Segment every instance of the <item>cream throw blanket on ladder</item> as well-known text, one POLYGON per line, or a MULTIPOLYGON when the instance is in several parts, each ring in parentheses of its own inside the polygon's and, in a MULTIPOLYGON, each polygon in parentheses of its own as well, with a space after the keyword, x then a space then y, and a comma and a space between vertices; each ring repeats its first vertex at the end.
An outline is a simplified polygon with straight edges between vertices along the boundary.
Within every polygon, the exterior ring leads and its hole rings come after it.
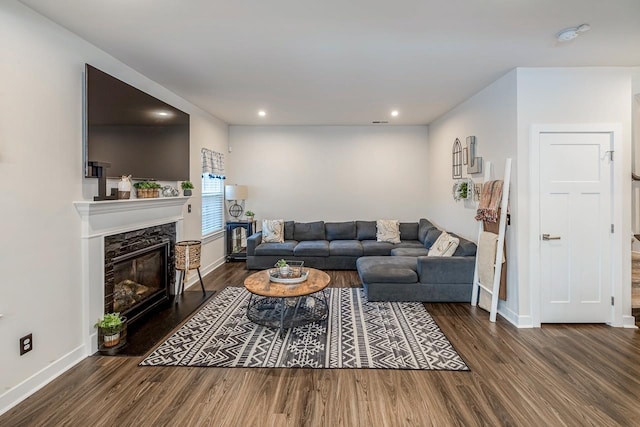
MULTIPOLYGON (((478 261, 478 277, 479 283, 492 290, 493 286, 495 267, 495 260, 497 247, 498 235, 491 232, 484 231, 480 234, 477 253, 478 261)), ((491 296, 481 288, 480 291, 479 306, 488 311, 490 308, 491 296)))

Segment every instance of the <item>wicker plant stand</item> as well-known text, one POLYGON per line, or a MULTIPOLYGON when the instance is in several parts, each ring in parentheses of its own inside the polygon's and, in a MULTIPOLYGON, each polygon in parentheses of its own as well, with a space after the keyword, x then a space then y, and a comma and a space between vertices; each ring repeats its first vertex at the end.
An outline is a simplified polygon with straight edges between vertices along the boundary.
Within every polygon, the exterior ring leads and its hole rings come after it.
POLYGON ((182 294, 184 290, 184 277, 189 270, 197 270, 198 275, 203 294, 206 294, 200 270, 201 260, 201 242, 196 240, 195 240, 177 242, 175 248, 176 270, 180 271, 180 275, 178 287, 178 295, 182 294))

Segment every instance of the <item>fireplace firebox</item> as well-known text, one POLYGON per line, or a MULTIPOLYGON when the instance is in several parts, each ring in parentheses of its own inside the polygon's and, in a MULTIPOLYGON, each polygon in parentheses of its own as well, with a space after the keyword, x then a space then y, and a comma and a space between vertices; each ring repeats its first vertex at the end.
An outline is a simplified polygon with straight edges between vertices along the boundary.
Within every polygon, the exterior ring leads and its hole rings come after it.
POLYGON ((175 224, 165 224, 161 225, 105 237, 105 313, 112 312, 118 312, 127 317, 129 325, 135 322, 145 314, 155 309, 162 304, 169 301, 171 294, 171 284, 175 282, 175 271, 173 267, 175 255, 175 224))
POLYGON ((153 305, 168 299, 167 285, 168 279, 167 257, 169 242, 163 242, 113 259, 114 267, 114 278, 113 311, 118 312, 130 319, 135 319, 153 305))

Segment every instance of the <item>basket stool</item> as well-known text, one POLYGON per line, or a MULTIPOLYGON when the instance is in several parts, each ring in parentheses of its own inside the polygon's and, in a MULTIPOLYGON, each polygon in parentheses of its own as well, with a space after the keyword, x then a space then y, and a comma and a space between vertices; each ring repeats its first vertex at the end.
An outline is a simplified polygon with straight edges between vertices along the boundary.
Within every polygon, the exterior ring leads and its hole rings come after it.
POLYGON ((203 294, 206 294, 200 270, 201 260, 201 241, 195 240, 189 240, 185 241, 176 242, 175 248, 176 270, 181 272, 178 287, 178 296, 184 292, 184 278, 189 270, 197 270, 203 294))

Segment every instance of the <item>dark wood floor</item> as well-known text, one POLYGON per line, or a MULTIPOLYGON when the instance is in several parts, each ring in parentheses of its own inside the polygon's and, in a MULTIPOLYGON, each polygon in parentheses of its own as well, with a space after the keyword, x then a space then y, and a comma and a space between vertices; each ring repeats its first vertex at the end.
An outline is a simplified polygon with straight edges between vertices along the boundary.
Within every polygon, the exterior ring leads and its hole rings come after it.
MULTIPOLYGON (((428 310, 469 366, 471 372, 377 370, 138 367, 141 357, 90 357, 0 417, 0 426, 313 426, 450 426, 636 426, 640 425, 640 331, 596 325, 556 325, 535 329, 518 330, 500 318, 496 324, 489 323, 487 313, 464 304, 425 304, 428 310)), ((240 262, 225 265, 205 278, 206 289, 218 290, 228 285, 240 286, 248 273, 240 262)), ((359 286, 356 272, 331 272, 333 286, 359 286)))

